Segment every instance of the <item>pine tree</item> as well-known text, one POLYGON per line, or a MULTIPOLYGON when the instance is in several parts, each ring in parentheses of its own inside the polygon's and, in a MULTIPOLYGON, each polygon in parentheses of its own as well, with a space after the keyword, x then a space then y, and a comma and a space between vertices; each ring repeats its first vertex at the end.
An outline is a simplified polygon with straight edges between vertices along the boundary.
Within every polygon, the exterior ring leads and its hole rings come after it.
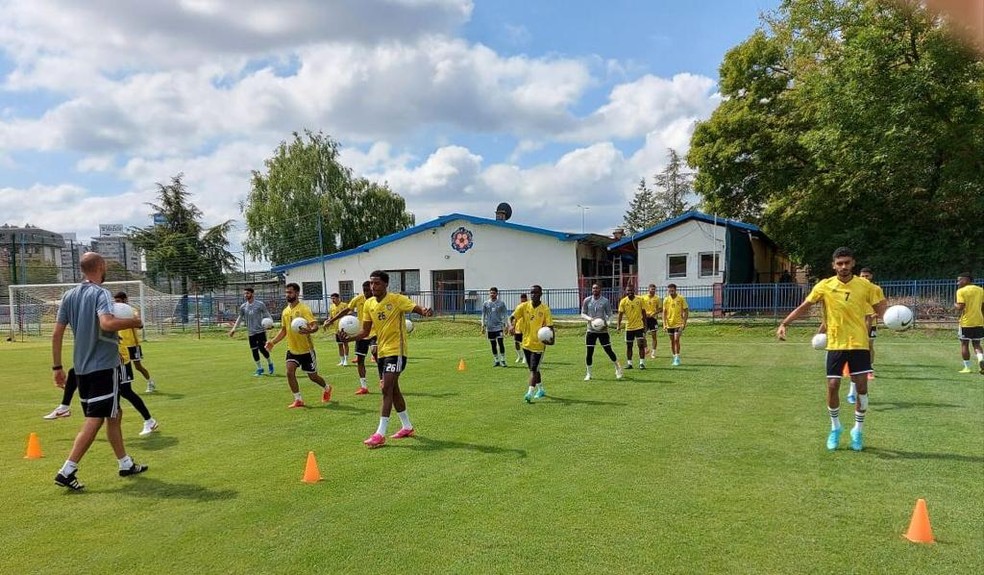
POLYGON ((653 226, 661 221, 657 210, 656 199, 651 189, 647 186, 645 178, 641 178, 637 187, 636 192, 623 219, 623 226, 627 234, 633 234, 653 226))
POLYGON ((668 165, 660 172, 653 176, 654 188, 652 193, 658 216, 658 221, 664 221, 679 216, 692 208, 687 198, 693 194, 693 174, 688 171, 680 155, 673 149, 668 149, 668 165))

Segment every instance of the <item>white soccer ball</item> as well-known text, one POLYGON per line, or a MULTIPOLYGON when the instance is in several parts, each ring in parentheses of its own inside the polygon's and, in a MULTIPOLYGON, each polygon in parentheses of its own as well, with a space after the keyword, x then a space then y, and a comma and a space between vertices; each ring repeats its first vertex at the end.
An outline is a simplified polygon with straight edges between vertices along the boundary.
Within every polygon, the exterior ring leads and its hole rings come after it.
POLYGON ((414 329, 414 325, 412 321, 408 319, 405 320, 406 331, 407 333, 411 333, 414 329))
POLYGON ((538 329, 537 336, 539 341, 548 345, 553 343, 554 334, 552 328, 545 326, 538 329))
POLYGON ((304 317, 294 318, 291 322, 291 326, 292 330, 299 333, 302 328, 306 328, 308 326, 308 322, 304 317))
POLYGON ((274 323, 273 319, 268 317, 261 319, 261 324, 264 328, 268 329, 273 327, 274 323))
POLYGON ((913 325, 914 319, 913 312, 907 307, 903 305, 894 305, 887 309, 883 317, 884 324, 889 328, 896 331, 903 331, 908 329, 913 325))
POLYGON ((126 303, 118 302, 114 302, 113 307, 113 314, 116 318, 125 319, 130 319, 135 317, 135 312, 133 308, 126 303))
POLYGON ((361 327, 357 318, 351 315, 343 316, 339 321, 339 328, 348 335, 355 335, 359 333, 361 327))
POLYGON ((590 321, 590 325, 593 330, 598 331, 602 331, 606 327, 606 323, 604 319, 600 318, 595 318, 590 321))
POLYGON ((826 349, 827 343, 827 333, 818 333, 813 336, 811 343, 812 347, 817 350, 822 350, 826 349))

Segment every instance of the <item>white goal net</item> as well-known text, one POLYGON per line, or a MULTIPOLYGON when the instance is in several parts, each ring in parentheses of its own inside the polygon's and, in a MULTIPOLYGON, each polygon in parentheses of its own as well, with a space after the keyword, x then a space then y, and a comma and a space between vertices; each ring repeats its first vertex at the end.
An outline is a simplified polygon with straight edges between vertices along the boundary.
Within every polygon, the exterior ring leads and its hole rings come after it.
MULTIPOLYGON (((56 321, 58 309, 64 294, 77 285, 73 284, 53 284, 13 285, 9 287, 10 304, 5 311, 9 318, 5 318, 9 323, 10 337, 14 337, 51 335, 56 321)), ((152 289, 140 281, 112 281, 101 284, 113 294, 122 291, 127 293, 129 303, 138 310, 144 323, 144 339, 149 332, 164 334, 173 321, 182 296, 169 294, 152 289)))

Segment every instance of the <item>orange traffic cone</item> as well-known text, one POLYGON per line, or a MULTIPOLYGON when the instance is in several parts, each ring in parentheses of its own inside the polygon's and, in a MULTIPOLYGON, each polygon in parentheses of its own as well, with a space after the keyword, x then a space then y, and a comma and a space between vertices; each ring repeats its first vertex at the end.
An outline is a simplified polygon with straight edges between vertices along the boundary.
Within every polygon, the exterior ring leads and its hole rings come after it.
POLYGON ((24 459, 38 459, 43 457, 39 439, 36 433, 31 432, 29 436, 26 452, 24 459))
POLYGON ((309 483, 316 483, 322 480, 322 477, 319 470, 314 453, 312 450, 308 454, 302 482, 309 483))
POLYGON ((924 499, 918 499, 912 516, 909 528, 905 536, 908 540, 918 543, 934 543, 934 539, 928 515, 926 503, 924 499))
POLYGON ((459 362, 457 370, 462 372, 466 370, 465 360, 462 357, 459 362))
POLYGON ((850 378, 851 374, 850 372, 850 368, 848 363, 845 363, 843 370, 843 377, 845 377, 850 378))

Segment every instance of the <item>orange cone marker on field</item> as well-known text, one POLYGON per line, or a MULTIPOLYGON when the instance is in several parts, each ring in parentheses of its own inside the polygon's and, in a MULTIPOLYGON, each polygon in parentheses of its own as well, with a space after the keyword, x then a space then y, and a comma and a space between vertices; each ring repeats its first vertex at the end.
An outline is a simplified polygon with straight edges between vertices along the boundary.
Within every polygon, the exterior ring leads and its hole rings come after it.
POLYGON ((912 516, 909 528, 905 536, 908 540, 918 543, 935 543, 928 515, 926 503, 924 499, 918 499, 912 516))
POLYGON ((316 460, 315 455, 313 451, 309 451, 302 481, 306 483, 316 483, 322 480, 322 478, 316 460))
POLYGON ((38 459, 43 457, 39 439, 36 433, 31 432, 29 436, 26 452, 24 459, 38 459))
POLYGON ((851 378, 849 377, 851 376, 849 364, 845 363, 843 370, 843 377, 851 378))
POLYGON ((466 370, 465 360, 462 357, 459 362, 457 370, 462 372, 466 370))

